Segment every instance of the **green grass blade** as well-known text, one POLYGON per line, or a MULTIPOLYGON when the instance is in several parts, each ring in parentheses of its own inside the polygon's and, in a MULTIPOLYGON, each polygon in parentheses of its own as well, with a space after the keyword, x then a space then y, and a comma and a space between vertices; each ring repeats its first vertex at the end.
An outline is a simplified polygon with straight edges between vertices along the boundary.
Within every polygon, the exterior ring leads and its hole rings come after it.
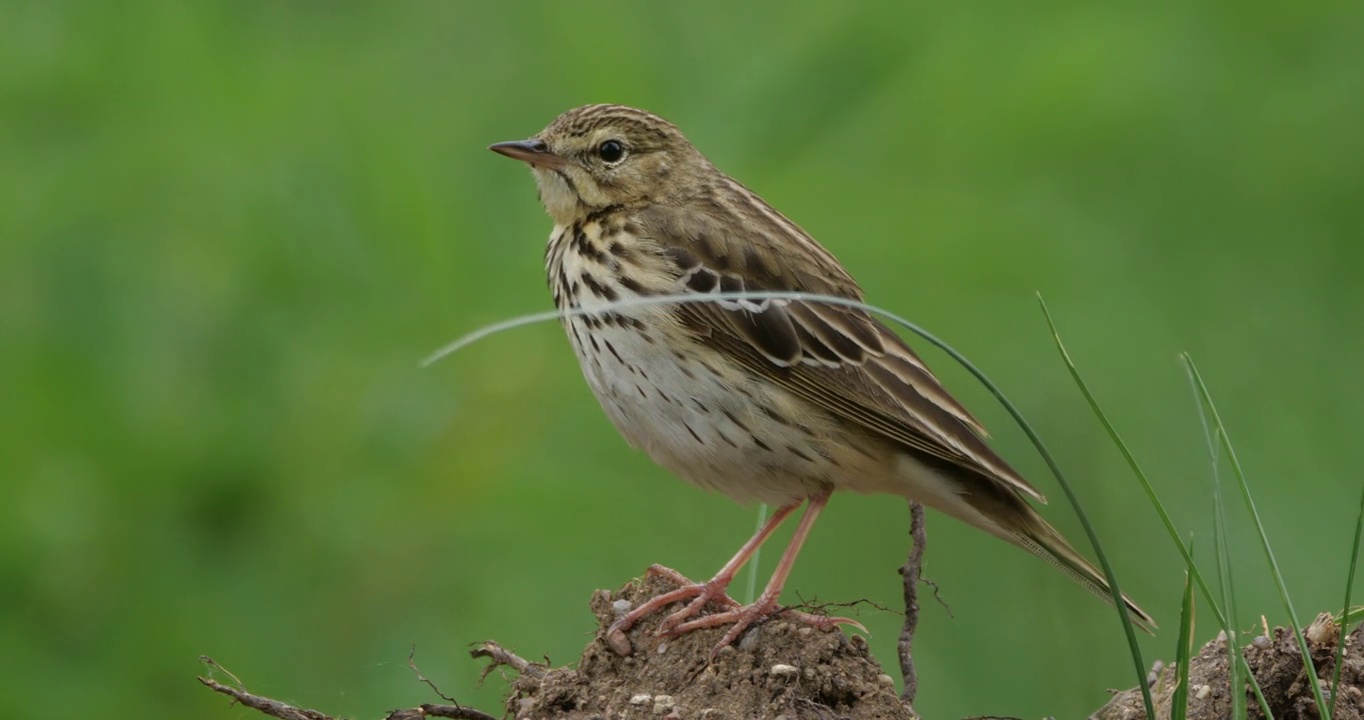
MULTIPOLYGON (((1226 631, 1227 643, 1227 650, 1229 657, 1239 653, 1240 643, 1239 634, 1235 631, 1239 627, 1228 542, 1225 509, 1220 487, 1220 480, 1214 472, 1215 479, 1214 501, 1215 505, 1214 524, 1214 531, 1216 566, 1229 626, 1232 631, 1226 631)), ((1246 717, 1245 683, 1242 675, 1242 669, 1238 663, 1229 662, 1228 678, 1232 717, 1239 718, 1246 717)))
POLYGON ((1334 618, 1337 623, 1343 625, 1350 625, 1356 622, 1364 619, 1364 606, 1357 606, 1350 609, 1346 612, 1334 618))
MULTIPOLYGON (((758 580, 758 570, 760 562, 762 546, 760 544, 753 554, 748 564, 745 586, 746 594, 745 603, 753 603, 756 599, 756 587, 758 580)), ((755 534, 761 530, 767 519, 768 506, 764 503, 758 505, 757 524, 755 530, 755 534)))
MULTIPOLYGON (((1146 682, 1145 666, 1141 659, 1136 637, 1114 574, 1105 557, 1099 554, 1105 574, 1109 581, 1115 605, 1120 616, 1131 649, 1137 664, 1138 682, 1142 690, 1143 700, 1148 719, 1155 720, 1155 707, 1149 686, 1146 682)), ((1042 297, 1039 292, 1038 299, 1044 316, 1064 362, 1091 406, 1098 410, 1097 404, 1079 376, 1078 371, 1064 347, 1052 317, 1042 297)), ((1111 436, 1116 437, 1116 432, 1099 411, 1100 416, 1111 436)), ((1121 449, 1129 458, 1129 462, 1135 463, 1123 444, 1119 441, 1121 449)), ((1087 532, 1092 535, 1087 519, 1082 518, 1087 532)), ((1078 513, 1078 500, 1071 496, 1071 503, 1076 506, 1078 513)), ((1097 551, 1097 538, 1091 537, 1097 551)), ((1068 496, 1072 495, 1068 486, 1065 486, 1068 496)), ((1169 529, 1173 532, 1173 524, 1168 524, 1169 529)), ((1152 490, 1151 495, 1154 500, 1154 494, 1152 490)))
POLYGON ((956 349, 918 325, 895 314, 876 308, 869 309, 913 332, 948 355, 971 374, 994 396, 1028 438, 1061 487, 1078 518, 1109 584, 1127 639, 1138 681, 1144 690, 1144 697, 1148 719, 1154 720, 1154 706, 1145 683, 1147 671, 1137 640, 1132 620, 1126 610, 1118 581, 1097 534, 1074 489, 1039 435, 1018 409, 989 377, 956 349))
MULTIPOLYGON (((1171 702, 1171 720, 1185 720, 1187 716, 1189 665, 1193 653, 1194 637, 1194 584, 1193 575, 1194 569, 1191 564, 1186 570, 1186 579, 1181 606, 1181 619, 1175 658, 1177 679, 1171 702)), ((1235 714, 1231 717, 1244 717, 1235 714)))
MULTIPOLYGON (((1140 464, 1121 437, 1080 374, 1064 345, 1045 303, 1039 295, 1039 299, 1059 353, 1074 381, 1099 421, 1105 429, 1135 475, 1189 569, 1200 591, 1221 627, 1229 638, 1235 637, 1235 632, 1193 559, 1189 548, 1181 538, 1169 514, 1164 507, 1140 464)), ((1237 661, 1243 672, 1250 678, 1251 686, 1264 715, 1271 720, 1273 715, 1255 677, 1250 671, 1243 649, 1238 647, 1237 661)))
POLYGON ((1288 621, 1303 657, 1305 668, 1318 708, 1324 720, 1330 720, 1330 709, 1325 701, 1317 674, 1296 616, 1295 611, 1270 543, 1250 492, 1243 469, 1227 434, 1224 425, 1208 390, 1189 354, 1184 353, 1182 357, 1196 383, 1202 402, 1206 407, 1213 422, 1213 430, 1230 462, 1244 501, 1251 516, 1270 567, 1272 576, 1288 616, 1288 621))
POLYGON ((1336 702, 1339 696, 1339 683, 1348 629, 1347 621, 1350 614, 1351 602, 1351 593, 1356 571, 1362 535, 1364 535, 1364 493, 1361 493, 1359 513, 1357 518, 1350 563, 1345 590, 1345 596, 1340 625, 1341 633, 1336 656, 1330 704, 1330 715, 1334 716, 1336 702))
POLYGON ((897 315, 878 308, 869 309, 913 332, 948 355, 977 379, 1000 403, 1031 442, 1061 487, 1078 518, 1109 584, 1127 639, 1139 685, 1143 690, 1143 697, 1148 720, 1155 720, 1155 710, 1146 681, 1147 667, 1143 660, 1132 621, 1126 610, 1117 578, 1094 528, 1077 495, 1059 465, 1035 430, 1018 409, 984 373, 957 350, 918 325, 897 315))
MULTIPOLYGON (((1127 639, 1139 685, 1142 687, 1148 720, 1155 720, 1155 713, 1149 690, 1146 685, 1147 667, 1143 660, 1131 619, 1125 609, 1117 579, 1097 534, 1074 489, 1039 435, 1018 409, 989 377, 952 346, 916 324, 889 311, 859 304, 855 305, 877 313, 913 332, 945 353, 975 377, 997 400, 1028 438, 1063 490, 1077 517, 1094 551, 1096 559, 1110 586, 1127 639)), ((815 300, 853 305, 844 299, 812 296, 815 300)), ((756 293, 747 296, 758 297, 756 293)))
MULTIPOLYGON (((1187 373, 1210 461, 1214 504, 1214 554, 1219 586, 1227 615, 1229 628, 1239 628, 1239 615, 1236 606, 1228 539, 1227 523, 1220 471, 1220 446, 1216 440, 1192 375, 1187 373)), ((1245 686, 1240 665, 1229 661, 1229 696, 1231 703, 1231 717, 1236 718, 1246 717, 1245 686)), ((1227 650, 1229 657, 1239 652, 1239 635, 1225 628, 1227 639, 1227 650)))

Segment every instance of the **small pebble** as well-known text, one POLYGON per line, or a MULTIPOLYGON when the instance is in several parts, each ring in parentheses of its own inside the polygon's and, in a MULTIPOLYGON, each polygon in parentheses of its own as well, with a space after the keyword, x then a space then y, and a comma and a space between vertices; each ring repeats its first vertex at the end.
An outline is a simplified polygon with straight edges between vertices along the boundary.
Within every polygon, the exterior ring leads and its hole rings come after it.
POLYGON ((882 685, 889 687, 894 687, 894 679, 890 675, 886 674, 881 674, 877 677, 877 681, 882 685))
POLYGON ((1207 698, 1211 693, 1212 689, 1212 685, 1202 685, 1198 690, 1196 694, 1196 699, 1202 700, 1207 698))
POLYGON ((631 697, 629 701, 631 705, 643 705, 651 703, 653 701, 653 697, 648 694, 638 694, 631 697))
POLYGON ((624 599, 620 599, 612 602, 612 608, 615 615, 619 617, 627 613, 632 607, 632 603, 624 599))
POLYGON ((774 677, 788 677, 796 675, 800 672, 799 668, 786 664, 777 664, 770 667, 769 674, 774 677))
POLYGON ((755 627, 745 633, 738 643, 738 647, 744 650, 748 650, 752 648, 757 644, 760 634, 759 628, 755 627))
POLYGON ((1263 635, 1259 635, 1253 639, 1252 644, 1255 647, 1261 649, 1267 649, 1271 647, 1272 643, 1269 638, 1263 635))
POLYGON ((657 648, 657 654, 663 655, 668 649, 668 644, 665 642, 660 642, 657 648))
POLYGON ((672 710, 676 703, 674 697, 667 695, 659 695, 654 697, 653 713, 658 715, 662 715, 670 710, 672 710))

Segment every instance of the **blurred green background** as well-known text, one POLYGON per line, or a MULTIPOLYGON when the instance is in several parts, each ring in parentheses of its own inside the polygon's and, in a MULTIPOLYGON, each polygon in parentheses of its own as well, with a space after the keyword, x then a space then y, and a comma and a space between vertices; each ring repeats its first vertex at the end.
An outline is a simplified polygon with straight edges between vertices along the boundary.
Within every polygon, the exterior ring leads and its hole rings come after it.
MULTIPOLYGON (((661 561, 697 578, 710 575, 751 532, 756 512, 677 482, 619 440, 587 391, 560 330, 551 323, 494 337, 426 371, 416 365, 430 350, 482 324, 551 306, 541 269, 548 224, 526 170, 485 151, 489 142, 526 137, 575 104, 608 101, 641 105, 673 119, 710 158, 801 223, 845 261, 873 301, 917 320, 975 359, 1024 409, 1077 483, 1128 589, 1168 628, 1143 646, 1149 657, 1172 656, 1183 568, 1149 506, 1059 364, 1033 295, 1045 293, 1072 351, 1186 531, 1210 557, 1211 499, 1206 450, 1177 352, 1198 358, 1241 454, 1301 613, 1340 608, 1359 478, 1364 291, 1364 6, 1357 2, 1080 4, 1058 3, 696 3, 20 2, 0 3, 0 669, 0 716, 63 715, 97 704, 101 717, 251 717, 196 685, 199 653, 213 655, 257 692, 359 718, 432 699, 404 664, 413 643, 424 672, 461 701, 496 710, 503 686, 495 676, 481 688, 466 644, 492 637, 530 657, 572 662, 593 630, 587 599, 661 561)), ((1079 717, 1134 680, 1115 614, 1040 561, 932 514, 927 569, 955 616, 926 601, 917 647, 923 714, 1079 717)), ((908 515, 895 498, 836 496, 789 583, 787 599, 873 600, 897 609, 908 515)), ((926 353, 945 380, 995 431, 998 448, 1054 499, 1046 516, 1079 542, 1079 525, 1028 443, 984 392, 939 354, 926 353)), ((1238 501, 1232 505, 1242 626, 1284 619, 1238 501)), ((873 650, 892 668, 898 615, 865 610, 873 650)))

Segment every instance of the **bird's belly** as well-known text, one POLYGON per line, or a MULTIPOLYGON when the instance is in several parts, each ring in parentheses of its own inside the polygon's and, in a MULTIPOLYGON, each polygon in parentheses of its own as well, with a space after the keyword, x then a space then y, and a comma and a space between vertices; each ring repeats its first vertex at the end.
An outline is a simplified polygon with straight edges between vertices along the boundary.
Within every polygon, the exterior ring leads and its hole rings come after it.
POLYGON ((871 453, 854 447, 834 429, 838 427, 770 383, 758 382, 747 372, 645 312, 634 322, 604 323, 595 319, 573 318, 566 327, 588 383, 616 428, 633 446, 646 452, 654 461, 685 480, 743 502, 758 501, 778 505, 799 501, 829 486, 835 486, 861 457, 870 462, 871 453))

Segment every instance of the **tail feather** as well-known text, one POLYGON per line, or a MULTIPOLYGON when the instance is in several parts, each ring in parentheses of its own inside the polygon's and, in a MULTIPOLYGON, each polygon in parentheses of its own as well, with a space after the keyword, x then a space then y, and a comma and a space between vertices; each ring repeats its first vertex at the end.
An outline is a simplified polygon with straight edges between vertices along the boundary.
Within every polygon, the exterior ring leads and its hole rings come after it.
MULTIPOLYGON (((917 501, 1037 555, 1110 604, 1114 602, 1107 580, 1088 560, 1074 549, 1026 500, 1018 490, 982 471, 972 474, 947 466, 946 461, 908 453, 901 458, 905 471, 898 477, 905 484, 896 490, 904 496, 917 501)), ((1133 622, 1150 634, 1156 627, 1155 620, 1124 594, 1123 604, 1133 622)))
MULTIPOLYGON (((1013 539, 1022 547, 1033 553, 1068 575, 1092 593, 1112 605, 1114 601, 1109 584, 1103 574, 1081 555, 1057 532, 1039 517, 1035 517, 1033 526, 1027 530, 1015 531, 1013 539)), ((1153 634, 1157 626, 1153 618, 1124 594, 1123 601, 1129 616, 1136 625, 1149 634, 1153 634)))

